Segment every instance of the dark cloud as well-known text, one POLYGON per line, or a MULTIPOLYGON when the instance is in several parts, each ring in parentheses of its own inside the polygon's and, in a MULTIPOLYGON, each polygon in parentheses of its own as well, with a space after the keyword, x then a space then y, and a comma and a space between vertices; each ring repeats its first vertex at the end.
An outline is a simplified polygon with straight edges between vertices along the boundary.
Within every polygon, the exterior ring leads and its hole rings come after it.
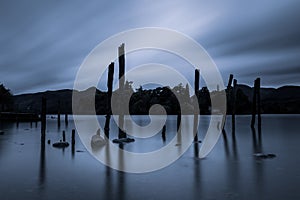
MULTIPOLYGON (((162 1, 155 3, 151 1, 88 1, 77 0, 71 1, 40 1, 36 0, 20 1, 0 1, 0 80, 15 93, 34 92, 49 89, 71 88, 78 69, 85 56, 100 42, 112 35, 127 29, 148 26, 164 27, 178 30, 192 37, 205 47, 217 64, 226 82, 229 73, 235 74, 239 81, 251 85, 255 76, 261 76, 264 84, 271 86, 279 86, 285 84, 300 84, 299 71, 300 30, 298 23, 300 16, 299 8, 300 2, 296 0, 276 1, 269 0, 265 1, 238 2, 210 1, 211 2, 190 0, 184 1, 162 1)), ((184 72, 186 71, 174 63, 175 68, 184 72)), ((186 75, 190 78, 194 76, 186 75)))

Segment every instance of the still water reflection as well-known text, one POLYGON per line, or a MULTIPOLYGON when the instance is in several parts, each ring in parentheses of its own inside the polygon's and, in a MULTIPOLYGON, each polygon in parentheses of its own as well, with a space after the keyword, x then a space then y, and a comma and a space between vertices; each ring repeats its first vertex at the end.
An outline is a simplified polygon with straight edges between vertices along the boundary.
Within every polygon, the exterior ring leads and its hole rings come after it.
MULTIPOLYGON (((235 135, 231 135, 231 117, 227 118, 225 129, 226 135, 221 136, 213 151, 204 159, 200 159, 196 156, 202 143, 194 142, 187 151, 178 160, 168 167, 154 172, 142 174, 131 174, 116 171, 100 163, 88 153, 76 134, 76 148, 57 149, 46 143, 41 145, 40 138, 40 124, 32 126, 28 123, 0 123, 0 130, 4 130, 4 134, 0 136, 0 199, 116 199, 253 199, 300 199, 300 192, 298 188, 300 184, 300 146, 299 123, 300 115, 264 115, 262 121, 262 127, 261 131, 250 128, 250 116, 238 116, 236 120, 236 130, 235 135), (261 152, 277 154, 275 159, 257 159, 252 154, 261 152)), ((170 116, 167 121, 165 138, 163 139, 161 132, 149 139, 137 139, 134 143, 126 144, 120 147, 130 151, 143 152, 152 151, 168 144, 176 135, 176 116, 170 116)), ((62 130, 66 131, 67 141, 71 142, 71 130, 75 128, 71 120, 67 127, 62 123, 59 129, 55 119, 48 118, 46 140, 51 140, 51 144, 62 139, 62 130)), ((199 122, 198 139, 202 140, 209 124, 209 116, 201 116, 199 122)), ((126 161, 121 153, 114 155, 106 151, 108 162, 116 155, 121 165, 125 165, 126 161)), ((147 116, 133 116, 140 125, 149 123, 147 116)), ((111 123, 110 139, 118 138, 117 127, 111 123)), ((99 116, 100 123, 104 126, 105 116, 99 116)))

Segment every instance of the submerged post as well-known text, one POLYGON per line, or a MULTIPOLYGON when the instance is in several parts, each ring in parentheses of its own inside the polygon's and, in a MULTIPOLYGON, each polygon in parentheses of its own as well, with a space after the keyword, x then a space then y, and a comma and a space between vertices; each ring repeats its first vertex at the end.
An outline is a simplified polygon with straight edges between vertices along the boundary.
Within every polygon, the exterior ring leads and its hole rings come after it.
POLYGON ((45 138, 46 126, 46 105, 47 103, 46 98, 43 97, 42 100, 41 116, 41 141, 44 142, 45 142, 45 138))
POLYGON ((111 104, 112 90, 113 84, 114 66, 114 62, 112 62, 109 66, 108 71, 107 88, 108 86, 107 99, 107 113, 106 118, 104 131, 106 136, 107 137, 109 138, 110 121, 111 109, 111 104))

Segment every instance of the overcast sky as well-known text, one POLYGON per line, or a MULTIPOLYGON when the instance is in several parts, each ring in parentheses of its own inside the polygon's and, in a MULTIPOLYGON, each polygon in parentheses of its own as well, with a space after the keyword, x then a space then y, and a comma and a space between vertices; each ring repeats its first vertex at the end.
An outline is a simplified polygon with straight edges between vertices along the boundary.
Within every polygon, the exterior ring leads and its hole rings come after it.
MULTIPOLYGON (((72 88, 77 71, 86 56, 97 44, 118 32, 133 28, 148 27, 161 27, 173 29, 192 37, 204 47, 216 63, 226 83, 229 74, 233 73, 240 83, 252 85, 255 77, 262 77, 262 86, 300 85, 300 0, 223 1, 180 0, 158 1, 142 0, 130 1, 54 0, 50 1, 30 0, 1 0, 0 5, 0 81, 15 94, 67 88, 72 88)), ((127 66, 129 69, 133 63, 128 55, 127 66)), ((158 61, 154 57, 152 62, 158 61)))

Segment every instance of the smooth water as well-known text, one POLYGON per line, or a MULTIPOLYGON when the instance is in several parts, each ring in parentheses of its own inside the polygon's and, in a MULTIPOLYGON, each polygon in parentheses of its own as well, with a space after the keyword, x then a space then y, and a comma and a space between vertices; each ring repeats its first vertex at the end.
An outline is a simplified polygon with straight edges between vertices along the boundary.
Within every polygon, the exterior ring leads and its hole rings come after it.
MULTIPOLYGON (((120 172, 105 166, 94 158, 86 149, 76 133, 76 142, 75 151, 70 147, 63 149, 52 148, 52 143, 62 139, 62 130, 66 131, 67 141, 71 141, 71 131, 74 127, 74 123, 70 120, 67 128, 62 120, 61 128, 57 127, 56 119, 47 118, 47 126, 46 141, 50 138, 51 144, 45 144, 45 149, 40 143, 40 124, 20 123, 0 123, 0 130, 4 130, 4 134, 0 136, 0 200, 18 199, 131 199, 147 200, 152 199, 300 199, 300 192, 299 188, 300 182, 300 136, 299 132, 300 124, 300 115, 262 115, 262 133, 259 135, 257 129, 254 134, 250 127, 250 116, 237 116, 235 138, 232 137, 231 128, 231 116, 228 116, 225 128, 227 138, 221 136, 218 142, 208 157, 201 159, 196 157, 197 148, 201 148, 201 144, 193 143, 183 156, 169 166, 157 171, 141 174, 136 174, 120 172), (275 159, 258 159, 252 155, 259 152, 277 154, 275 159)), ((166 140, 163 141, 160 132, 149 139, 138 139, 133 143, 125 144, 124 148, 128 151, 143 152, 153 151, 167 145, 176 135, 176 116, 168 116, 166 140)), ((201 116, 199 124, 199 140, 203 139, 209 123, 209 116, 201 116)), ((132 116, 138 124, 145 125, 150 122, 148 116, 132 116)), ((112 122, 110 138, 115 139, 117 135, 117 127, 112 122)), ((99 116, 99 122, 103 125, 105 120, 104 116, 99 116)))

